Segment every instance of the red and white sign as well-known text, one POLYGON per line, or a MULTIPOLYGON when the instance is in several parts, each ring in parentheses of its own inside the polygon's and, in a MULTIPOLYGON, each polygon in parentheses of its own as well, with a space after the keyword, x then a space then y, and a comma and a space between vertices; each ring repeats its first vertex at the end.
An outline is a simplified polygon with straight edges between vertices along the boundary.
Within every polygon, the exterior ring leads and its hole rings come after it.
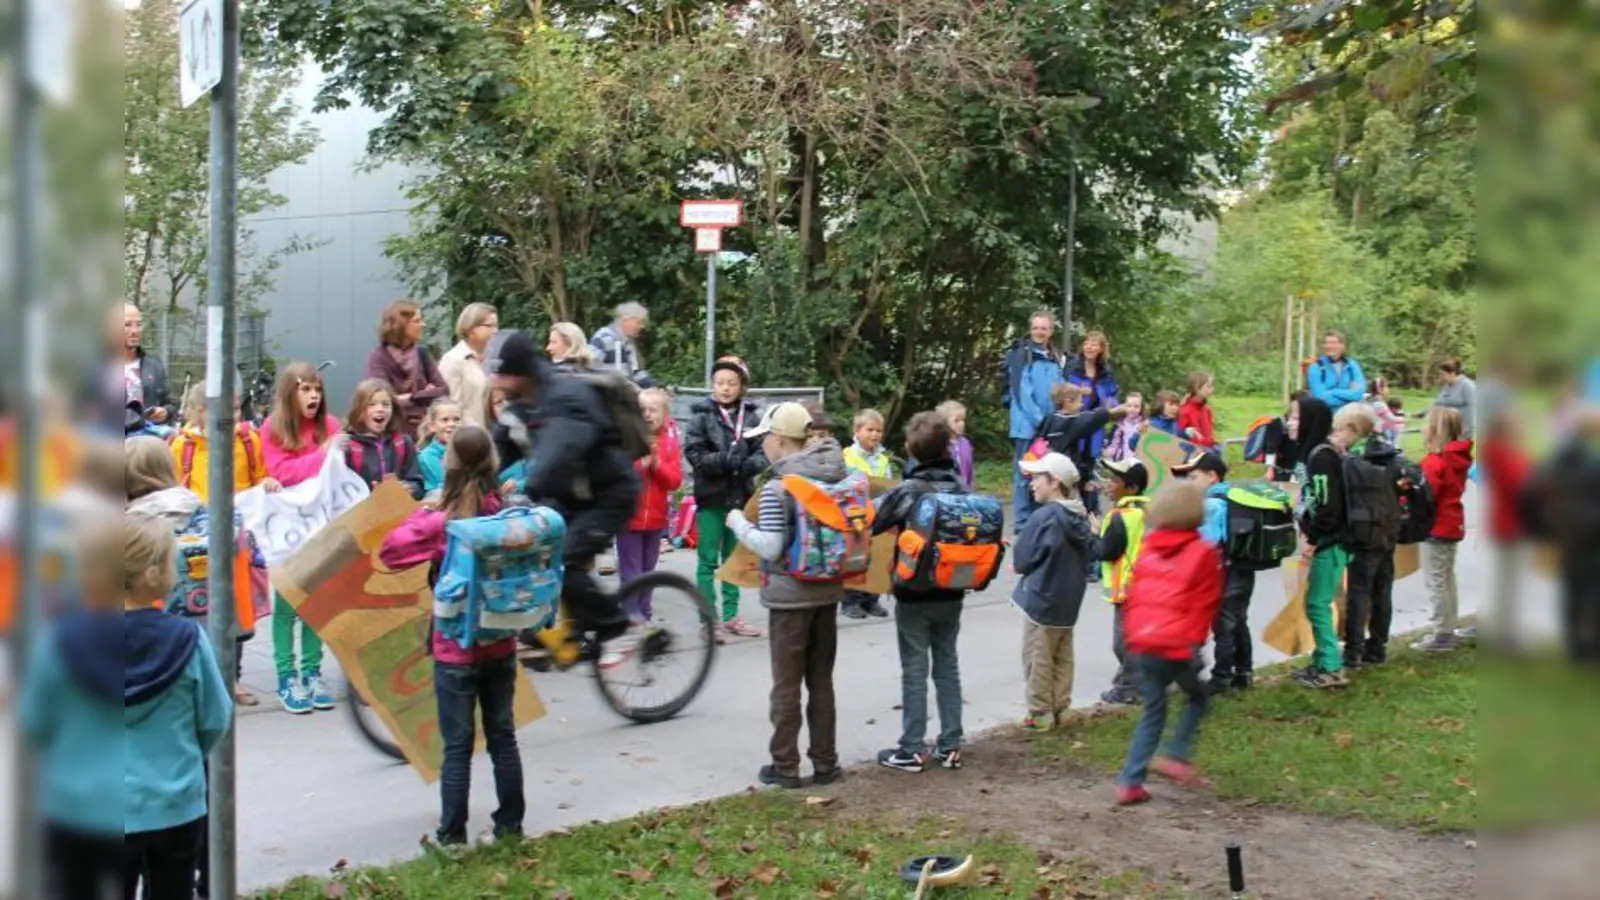
POLYGON ((681 202, 680 215, 680 223, 682 227, 699 229, 737 227, 743 224, 743 216, 742 203, 738 200, 686 200, 681 202))
POLYGON ((696 253, 716 253, 721 251, 722 241, 722 228, 695 228, 694 248, 696 253))

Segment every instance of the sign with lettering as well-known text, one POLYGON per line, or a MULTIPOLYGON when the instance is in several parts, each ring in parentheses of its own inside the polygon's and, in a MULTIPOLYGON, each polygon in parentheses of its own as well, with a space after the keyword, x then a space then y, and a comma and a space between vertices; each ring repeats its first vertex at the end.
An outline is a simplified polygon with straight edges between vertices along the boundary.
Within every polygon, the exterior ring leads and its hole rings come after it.
POLYGON ((260 486, 235 494, 235 506, 246 530, 250 532, 269 567, 286 559, 331 522, 367 498, 369 489, 361 477, 349 469, 342 453, 328 452, 318 477, 270 494, 260 486))

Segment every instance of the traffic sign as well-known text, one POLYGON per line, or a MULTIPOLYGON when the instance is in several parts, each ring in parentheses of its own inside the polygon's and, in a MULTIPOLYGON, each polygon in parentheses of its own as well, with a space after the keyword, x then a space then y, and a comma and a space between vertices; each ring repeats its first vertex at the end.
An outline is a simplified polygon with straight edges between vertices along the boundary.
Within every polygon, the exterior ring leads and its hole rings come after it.
POLYGON ((711 227, 713 228, 695 228, 695 253, 720 253, 722 241, 722 228, 711 227))
POLYGON ((683 227, 698 228, 710 228, 737 227, 743 224, 742 202, 736 200, 686 200, 681 203, 680 214, 680 223, 683 227))
POLYGON ((180 103, 186 108, 218 85, 222 79, 223 61, 223 0, 191 0, 180 12, 179 28, 180 46, 179 63, 180 73, 180 103))

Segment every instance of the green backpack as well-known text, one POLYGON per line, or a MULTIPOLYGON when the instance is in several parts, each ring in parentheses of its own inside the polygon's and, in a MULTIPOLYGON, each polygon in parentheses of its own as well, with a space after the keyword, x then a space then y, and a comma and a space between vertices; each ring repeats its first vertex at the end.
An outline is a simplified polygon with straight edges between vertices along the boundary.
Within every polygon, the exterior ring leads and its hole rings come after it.
POLYGON ((1227 494, 1228 514, 1224 554, 1231 565, 1257 571, 1275 568, 1298 551, 1298 540, 1292 503, 1288 493, 1269 483, 1230 486, 1227 494))

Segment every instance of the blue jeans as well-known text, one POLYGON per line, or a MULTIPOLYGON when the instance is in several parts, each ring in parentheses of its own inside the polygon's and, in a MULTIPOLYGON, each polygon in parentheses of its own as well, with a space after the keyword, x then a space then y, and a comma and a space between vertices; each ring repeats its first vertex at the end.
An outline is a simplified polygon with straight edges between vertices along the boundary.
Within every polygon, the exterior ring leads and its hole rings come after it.
POLYGON ((442 812, 438 838, 441 843, 466 841, 471 762, 476 732, 475 712, 481 712, 488 752, 492 763, 498 806, 492 816, 495 836, 521 834, 525 808, 522 767, 516 740, 513 707, 517 672, 515 655, 475 665, 435 664, 435 686, 440 730, 445 746, 440 776, 442 812))
POLYGON ((903 732, 899 747, 905 753, 926 754, 927 710, 927 686, 931 668, 940 723, 937 747, 943 751, 959 749, 963 742, 961 688, 957 652, 962 601, 896 602, 895 612, 902 677, 903 732))
POLYGON ((1128 658, 1143 699, 1142 717, 1136 727, 1125 764, 1117 782, 1125 787, 1144 784, 1151 761, 1156 754, 1166 725, 1168 701, 1167 688, 1175 682, 1187 696, 1187 702, 1176 728, 1162 755, 1184 762, 1190 761, 1195 736, 1208 705, 1208 693, 1200 678, 1201 667, 1198 659, 1173 660, 1136 653, 1128 658))
POLYGON ((1013 439, 1014 451, 1012 472, 1013 476, 1013 533, 1019 533, 1037 505, 1034 501, 1029 486, 1029 478, 1021 470, 1019 465, 1032 442, 1032 439, 1013 439))

